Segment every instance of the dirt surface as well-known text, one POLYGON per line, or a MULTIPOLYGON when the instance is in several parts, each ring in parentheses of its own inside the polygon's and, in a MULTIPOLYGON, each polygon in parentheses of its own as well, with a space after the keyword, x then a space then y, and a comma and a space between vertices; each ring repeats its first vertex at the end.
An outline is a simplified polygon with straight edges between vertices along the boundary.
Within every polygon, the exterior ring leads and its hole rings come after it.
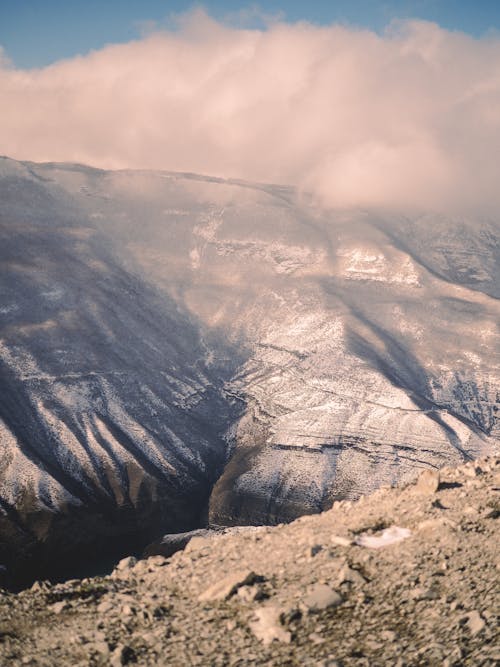
POLYGON ((500 512, 500 457, 471 462, 459 468, 424 472, 415 485, 400 489, 383 489, 354 503, 342 501, 323 514, 304 517, 288 525, 250 529, 234 534, 192 538, 185 550, 166 559, 159 555, 137 562, 132 558, 122 560, 110 576, 51 584, 37 581, 31 589, 15 594, 0 591, 0 665, 124 665, 291 665, 327 667, 406 665, 497 665, 500 661, 498 622, 500 569, 498 523, 500 512))

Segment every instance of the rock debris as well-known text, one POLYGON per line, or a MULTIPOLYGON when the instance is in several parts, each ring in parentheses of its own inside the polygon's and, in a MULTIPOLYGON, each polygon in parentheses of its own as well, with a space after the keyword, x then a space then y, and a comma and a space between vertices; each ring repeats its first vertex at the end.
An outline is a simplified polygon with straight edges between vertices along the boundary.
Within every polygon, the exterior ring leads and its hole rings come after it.
POLYGON ((500 459, 492 457, 460 467, 442 469, 439 482, 429 476, 410 487, 380 490, 358 502, 340 502, 322 514, 303 517, 287 525, 249 529, 209 536, 198 535, 190 547, 167 558, 158 555, 137 561, 130 557, 119 562, 111 575, 61 583, 37 582, 29 589, 16 594, 0 590, 0 665, 100 667, 110 665, 246 667, 252 665, 323 667, 492 666, 500 664, 498 535, 500 459), (376 550, 359 542, 360 535, 382 536, 395 526, 408 532, 403 540, 388 540, 376 550))

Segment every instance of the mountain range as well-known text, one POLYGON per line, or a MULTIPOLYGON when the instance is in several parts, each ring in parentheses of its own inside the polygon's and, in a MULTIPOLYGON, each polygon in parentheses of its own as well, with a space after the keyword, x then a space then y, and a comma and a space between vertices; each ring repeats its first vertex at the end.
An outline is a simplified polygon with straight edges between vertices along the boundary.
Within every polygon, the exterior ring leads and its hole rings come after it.
POLYGON ((379 487, 410 481, 423 469, 453 465, 498 451, 500 388, 500 248, 498 222, 419 211, 324 210, 307 194, 288 187, 168 172, 100 170, 73 164, 19 162, 0 158, 0 561, 18 582, 40 576, 67 576, 84 567, 95 568, 140 549, 165 533, 186 531, 197 527, 279 523, 329 508, 337 500, 352 500, 379 487))

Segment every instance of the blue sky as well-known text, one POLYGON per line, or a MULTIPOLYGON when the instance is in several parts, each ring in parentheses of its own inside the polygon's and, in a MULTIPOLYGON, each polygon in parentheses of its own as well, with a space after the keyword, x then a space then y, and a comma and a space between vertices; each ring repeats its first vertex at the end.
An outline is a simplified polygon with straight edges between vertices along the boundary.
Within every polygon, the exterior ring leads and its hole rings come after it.
MULTIPOLYGON (((140 36, 142 27, 152 21, 166 26, 172 14, 185 12, 196 4, 202 4, 213 17, 224 18, 242 8, 246 8, 256 3, 221 0, 210 0, 200 3, 195 3, 178 0, 0 0, 0 44, 16 67, 40 67, 58 60, 99 48, 108 43, 125 42, 140 36)), ((321 24, 339 22, 366 27, 379 31, 394 18, 419 18, 433 21, 448 29, 464 31, 477 37, 491 30, 500 30, 500 0, 332 0, 328 2, 324 0, 267 0, 260 3, 260 8, 267 14, 282 13, 284 19, 289 21, 306 20, 321 24)))

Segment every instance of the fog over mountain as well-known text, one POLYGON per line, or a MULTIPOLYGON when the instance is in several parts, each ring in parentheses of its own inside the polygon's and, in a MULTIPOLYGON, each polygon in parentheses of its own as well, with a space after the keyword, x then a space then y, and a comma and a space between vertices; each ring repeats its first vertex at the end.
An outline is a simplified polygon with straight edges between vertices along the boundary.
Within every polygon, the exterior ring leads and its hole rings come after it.
POLYGON ((498 215, 500 168, 500 40, 495 32, 479 39, 423 21, 393 22, 383 34, 336 25, 318 27, 305 22, 294 24, 271 21, 265 30, 232 27, 214 20, 199 10, 181 17, 176 28, 153 31, 140 40, 112 46, 39 69, 20 70, 8 65, 7 55, 0 63, 0 153, 19 159, 80 162, 103 168, 146 168, 185 171, 271 183, 287 183, 312 193, 327 206, 381 206, 399 209, 439 210, 448 213, 498 215))
POLYGON ((498 223, 496 218, 377 208, 327 209, 296 188, 160 171, 107 171, 71 164, 19 162, 4 157, 0 163, 0 353, 1 369, 0 560, 19 576, 73 572, 80 557, 87 562, 137 550, 163 533, 209 524, 276 523, 330 507, 335 499, 354 498, 377 487, 412 479, 423 467, 440 467, 485 454, 498 448, 500 277, 498 223))

